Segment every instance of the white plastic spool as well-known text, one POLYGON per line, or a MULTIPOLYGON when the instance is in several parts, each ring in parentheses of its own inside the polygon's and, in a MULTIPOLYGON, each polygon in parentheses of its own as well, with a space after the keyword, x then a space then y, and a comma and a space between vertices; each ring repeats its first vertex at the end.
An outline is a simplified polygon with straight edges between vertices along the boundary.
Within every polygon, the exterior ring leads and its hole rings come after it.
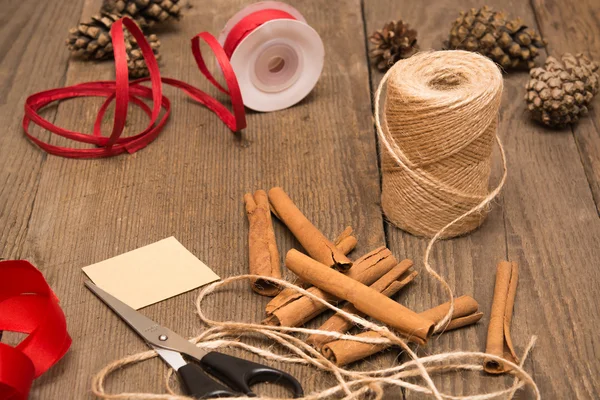
POLYGON ((305 98, 315 86, 320 76, 324 62, 324 48, 322 40, 316 31, 307 24, 303 16, 292 6, 276 1, 265 1, 250 5, 237 13, 229 20, 220 34, 219 41, 222 46, 232 28, 243 18, 255 12, 267 9, 283 10, 297 19, 279 19, 266 22, 254 30, 239 43, 231 56, 230 62, 237 77, 245 106, 255 111, 268 112, 288 108, 305 98))

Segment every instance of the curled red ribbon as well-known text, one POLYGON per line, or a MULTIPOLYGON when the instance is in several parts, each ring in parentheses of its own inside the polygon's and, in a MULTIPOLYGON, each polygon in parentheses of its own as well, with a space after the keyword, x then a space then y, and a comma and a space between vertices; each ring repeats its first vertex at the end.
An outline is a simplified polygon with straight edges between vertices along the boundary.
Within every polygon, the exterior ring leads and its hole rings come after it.
POLYGON ((122 18, 114 23, 111 29, 116 75, 115 81, 95 81, 40 92, 27 97, 25 104, 25 113, 22 124, 26 136, 39 147, 51 154, 73 158, 95 158, 113 156, 126 152, 133 153, 145 147, 159 135, 170 115, 171 108, 169 99, 163 95, 162 88, 163 83, 180 88, 192 98, 212 111, 233 131, 240 131, 246 127, 245 108, 237 79, 229 60, 239 43, 253 31, 266 22, 278 19, 296 19, 290 14, 282 10, 264 9, 250 14, 239 21, 232 29, 226 39, 223 48, 209 32, 203 32, 195 36, 191 41, 193 55, 200 71, 218 90, 230 96, 232 107, 231 112, 220 102, 206 93, 182 81, 170 78, 161 78, 158 64, 151 48, 137 25, 128 17, 122 18), (57 126, 37 114, 40 109, 55 101, 87 96, 106 97, 105 103, 100 108, 91 134, 72 131, 57 126), (124 37, 123 24, 133 36, 140 47, 149 71, 149 77, 129 82, 124 37), (96 145, 97 148, 82 149, 53 145, 31 135, 29 131, 30 121, 57 135, 79 142, 96 145), (122 137, 128 110, 129 101, 141 108, 150 118, 149 125, 141 132, 132 136, 122 137), (227 89, 218 83, 206 66, 200 48, 200 40, 204 41, 213 52, 225 79, 227 89), (102 121, 106 111, 114 99, 115 107, 112 131, 109 137, 102 136, 101 129, 102 121), (151 109, 142 99, 152 99, 153 104, 151 109), (149 88, 140 84, 147 81, 152 82, 149 88))
POLYGON ((295 17, 285 11, 273 9, 264 9, 250 14, 240 20, 230 31, 224 43, 223 48, 226 55, 230 58, 241 41, 247 37, 250 33, 263 24, 272 20, 281 19, 289 19, 296 20, 295 17))
POLYGON ((170 114, 170 101, 162 92, 162 82, 180 88, 193 99, 211 110, 233 131, 239 131, 246 127, 245 111, 241 94, 235 74, 227 56, 217 40, 209 32, 202 32, 191 40, 193 55, 200 70, 211 83, 224 93, 230 95, 233 112, 229 111, 223 104, 204 92, 184 82, 169 78, 161 78, 157 62, 150 46, 137 25, 127 16, 113 23, 111 34, 114 50, 116 81, 97 81, 44 91, 29 96, 25 103, 25 113, 22 124, 26 136, 41 148, 51 154, 73 158, 94 158, 118 155, 124 152, 133 153, 145 147, 159 135, 170 114), (106 100, 99 110, 92 134, 71 131, 57 126, 40 116, 37 111, 53 102, 76 97, 105 96, 106 100), (129 82, 124 37, 123 25, 128 29, 139 45, 149 70, 149 78, 143 78, 129 82), (53 145, 31 135, 29 131, 30 121, 57 135, 79 142, 94 144, 97 148, 82 149, 53 145), (125 126, 129 102, 141 108, 150 118, 149 124, 142 132, 133 136, 121 137, 125 126), (223 88, 214 78, 207 69, 200 50, 200 40, 204 41, 214 53, 225 79, 227 89, 223 88), (114 99, 115 107, 112 131, 109 137, 102 136, 101 123, 108 107, 114 99), (152 108, 145 104, 143 99, 152 99, 152 108), (151 82, 150 88, 140 84, 147 81, 151 82))
POLYGON ((58 303, 58 299, 48 285, 41 272, 28 262, 23 260, 0 261, 0 331, 11 331, 30 334, 14 348, 0 342, 0 399, 19 400, 27 398, 33 380, 45 372, 65 355, 71 344, 71 339, 67 331, 65 317, 58 303))

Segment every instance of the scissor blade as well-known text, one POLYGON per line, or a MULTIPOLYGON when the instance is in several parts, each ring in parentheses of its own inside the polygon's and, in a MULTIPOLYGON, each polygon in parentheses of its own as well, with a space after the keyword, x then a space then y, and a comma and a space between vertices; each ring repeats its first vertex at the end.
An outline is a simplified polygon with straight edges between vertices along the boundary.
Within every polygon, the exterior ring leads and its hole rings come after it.
POLYGON ((86 287, 89 289, 123 320, 132 329, 147 342, 149 346, 173 350, 187 355, 194 358, 199 361, 209 352, 198 347, 193 344, 169 329, 158 324, 119 300, 90 282, 85 282, 86 287))
POLYGON ((152 330, 156 327, 161 328, 158 324, 108 293, 94 284, 86 281, 84 284, 90 290, 99 298, 114 312, 126 323, 143 338, 147 338, 145 333, 152 330))
POLYGON ((187 363, 180 353, 172 350, 169 350, 154 346, 153 346, 156 351, 161 358, 172 368, 176 371, 180 368, 187 364, 187 363))

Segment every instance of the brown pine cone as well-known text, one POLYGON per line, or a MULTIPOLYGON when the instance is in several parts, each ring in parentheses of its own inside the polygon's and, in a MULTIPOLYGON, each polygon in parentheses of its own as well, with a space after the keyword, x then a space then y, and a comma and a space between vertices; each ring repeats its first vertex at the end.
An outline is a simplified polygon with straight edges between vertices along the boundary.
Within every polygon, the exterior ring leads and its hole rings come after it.
POLYGON ((397 21, 392 21, 385 24, 382 29, 375 31, 369 38, 370 42, 374 45, 369 54, 374 64, 380 71, 384 71, 388 69, 396 62, 401 59, 409 57, 418 51, 417 38, 417 33, 414 29, 410 29, 408 24, 406 24, 401 20, 397 21))
POLYGON ((598 65, 581 54, 574 56, 566 52, 559 60, 553 57, 548 57, 543 68, 534 68, 530 70, 530 79, 526 86, 527 92, 525 96, 529 111, 534 119, 550 127, 562 127, 578 121, 580 117, 586 114, 593 98, 599 89, 598 65))
POLYGON ((444 48, 477 52, 491 59, 506 69, 526 66, 531 69, 535 64, 534 60, 545 43, 538 33, 524 25, 523 21, 519 18, 510 21, 505 13, 493 11, 490 7, 485 6, 479 9, 472 9, 465 12, 461 12, 459 17, 453 24, 450 32, 448 41, 444 43, 444 48))
MULTIPOLYGON (((102 14, 94 16, 88 21, 80 24, 77 28, 72 28, 66 41, 67 46, 75 55, 87 60, 99 60, 113 58, 113 46, 110 31, 113 23, 122 17, 116 14, 102 13, 102 14)), ((138 45, 134 37, 125 29, 125 42, 130 78, 136 78, 148 75, 148 70, 138 45)), ((155 35, 148 35, 147 39, 157 59, 161 58, 158 52, 161 43, 155 35)))
MULTIPOLYGON (((143 57, 142 52, 134 37, 130 35, 126 41, 126 49, 128 65, 129 75, 130 78, 139 78, 149 75, 149 71, 146 63, 143 57)), ((152 34, 146 37, 158 61, 161 55, 157 52, 160 46, 160 42, 156 35, 152 34)))
POLYGON ((181 17, 181 8, 178 0, 104 0, 102 10, 106 12, 115 13, 129 16, 139 24, 143 28, 151 27, 155 24, 164 22, 171 19, 179 20, 181 17))
POLYGON ((67 47, 76 55, 86 59, 94 59, 98 60, 111 58, 113 50, 110 34, 110 30, 113 23, 119 19, 121 15, 108 13, 102 13, 99 15, 92 16, 89 21, 80 23, 78 27, 70 29, 68 37, 66 41, 67 47))

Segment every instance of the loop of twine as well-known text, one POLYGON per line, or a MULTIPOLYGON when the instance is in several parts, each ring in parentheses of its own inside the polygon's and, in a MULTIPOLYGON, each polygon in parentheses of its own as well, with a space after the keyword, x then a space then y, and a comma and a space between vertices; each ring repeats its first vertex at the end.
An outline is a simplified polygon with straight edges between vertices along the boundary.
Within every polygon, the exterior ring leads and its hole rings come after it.
MULTIPOLYGON (((455 396, 440 392, 433 381, 432 374, 454 371, 482 371, 484 358, 502 360, 498 357, 480 352, 457 351, 422 357, 418 357, 401 336, 397 336, 385 327, 366 320, 332 305, 302 288, 283 280, 255 275, 241 275, 228 278, 210 285, 201 291, 196 301, 196 308, 201 321, 210 327, 190 341, 205 349, 236 348, 255 354, 267 360, 293 364, 307 365, 332 374, 338 383, 327 389, 307 394, 304 399, 317 400, 341 396, 345 399, 356 399, 372 396, 379 400, 385 387, 395 386, 419 393, 431 395, 437 400, 452 399, 486 400, 506 396, 511 399, 518 390, 527 386, 531 388, 537 400, 541 398, 537 386, 529 374, 522 367, 537 338, 532 336, 519 365, 503 360, 514 369, 510 372, 515 378, 512 386, 498 391, 467 396, 455 396), (202 307, 203 300, 219 288, 241 280, 245 280, 264 279, 287 288, 291 288, 337 312, 363 328, 379 332, 383 337, 378 339, 366 338, 315 329, 264 325, 244 322, 215 321, 206 316, 202 307), (319 352, 292 333, 309 334, 316 333, 364 343, 384 343, 399 346, 410 356, 411 360, 392 367, 374 370, 354 371, 336 366, 319 352), (258 347, 242 342, 242 338, 256 338, 263 337, 275 342, 285 353, 275 352, 272 345, 267 348, 258 347), (409 380, 420 377, 425 384, 409 380)), ((119 400, 128 399, 192 400, 186 396, 177 394, 173 391, 171 377, 173 370, 169 371, 166 378, 167 394, 139 393, 107 393, 105 387, 108 377, 117 370, 157 356, 154 349, 125 357, 108 364, 93 378, 92 391, 98 398, 119 400)), ((236 397, 235 399, 254 399, 250 397, 236 397)), ((268 400, 275 398, 262 397, 268 400)))
POLYGON ((393 224, 414 235, 432 237, 445 227, 442 237, 448 238, 464 234, 478 227, 484 220, 486 213, 483 209, 463 215, 486 199, 491 168, 491 156, 503 86, 501 72, 492 61, 475 53, 463 51, 436 51, 421 53, 396 63, 384 76, 375 95, 375 116, 378 134, 387 151, 382 153, 382 207, 386 216, 393 224), (387 83, 383 128, 380 120, 379 104, 382 88, 387 83), (449 222, 459 219, 450 226, 446 226, 449 222))
MULTIPOLYGON (((420 357, 408 346, 405 340, 385 327, 344 311, 298 286, 283 280, 258 275, 239 275, 209 285, 200 292, 196 302, 197 313, 201 321, 209 327, 200 335, 190 340, 205 349, 236 348, 255 354, 267 360, 293 364, 307 365, 333 375, 338 385, 308 394, 304 398, 312 400, 328 399, 335 396, 345 399, 356 399, 368 396, 380 400, 385 387, 394 386, 418 393, 432 396, 437 400, 486 400, 502 397, 511 400, 519 389, 529 387, 537 400, 541 399, 537 385, 523 367, 524 363, 535 343, 536 337, 531 338, 518 365, 490 354, 470 351, 456 351, 420 357), (296 291, 323 305, 365 329, 377 331, 382 338, 367 338, 316 329, 264 325, 252 323, 213 320, 206 316, 202 307, 203 300, 219 288, 237 281, 262 279, 296 291), (319 352, 293 334, 316 334, 342 339, 374 344, 384 343, 400 347, 409 355, 410 360, 395 366, 375 370, 355 371, 336 366, 319 352), (513 369, 509 373, 515 377, 512 386, 492 392, 457 397, 440 391, 432 380, 432 374, 460 371, 482 371, 484 359, 501 361, 513 369), (287 353, 283 354, 273 352, 273 345, 266 348, 258 347, 242 342, 242 337, 254 338, 258 336, 271 340, 287 353)), ((450 232, 450 228, 477 212, 481 212, 500 192, 507 174, 505 153, 499 138, 495 133, 496 109, 493 114, 487 113, 472 124, 484 136, 489 129, 484 126, 493 126, 493 138, 497 142, 502 159, 503 175, 497 187, 486 195, 470 194, 471 200, 477 202, 458 214, 435 231, 428 244, 424 257, 424 265, 428 273, 441 283, 448 294, 451 305, 446 316, 436 325, 435 332, 442 332, 450 320, 454 310, 454 295, 448 283, 431 267, 429 260, 433 244, 450 232)), ((383 78, 375 94, 375 121, 379 137, 391 156, 407 177, 427 187, 435 186, 431 170, 425 170, 434 152, 428 152, 415 145, 416 163, 401 150, 394 137, 382 129, 379 113, 381 91, 390 76, 399 72, 394 66, 383 78)), ((107 393, 104 386, 108 376, 117 370, 157 356, 156 351, 152 350, 121 358, 104 367, 93 379, 92 390, 98 398, 119 400, 126 399, 188 400, 192 398, 174 393, 172 386, 172 369, 166 375, 167 394, 137 393, 107 393)), ((466 65, 458 74, 446 64, 437 75, 432 75, 429 83, 435 90, 442 89, 452 92, 460 86, 482 81, 475 78, 470 61, 459 59, 459 65, 466 65)), ((498 86, 489 82, 490 90, 456 101, 456 97, 449 93, 444 96, 454 99, 454 110, 459 113, 485 109, 485 104, 499 102, 498 86)), ((466 141, 477 142, 478 138, 467 133, 456 140, 448 136, 448 159, 461 152, 466 141)), ((420 95, 433 113, 447 106, 439 93, 425 93, 420 95)), ((446 115, 448 126, 460 126, 460 118, 446 115)), ((475 54, 473 62, 488 69, 488 59, 484 64, 475 54)), ((457 194, 452 185, 440 185, 448 193, 457 194)), ((449 53, 466 53, 465 57, 472 57, 472 52, 444 52, 449 53)), ((236 397, 235 399, 256 399, 249 397, 236 397)), ((411 57, 425 57, 434 53, 411 57)))

